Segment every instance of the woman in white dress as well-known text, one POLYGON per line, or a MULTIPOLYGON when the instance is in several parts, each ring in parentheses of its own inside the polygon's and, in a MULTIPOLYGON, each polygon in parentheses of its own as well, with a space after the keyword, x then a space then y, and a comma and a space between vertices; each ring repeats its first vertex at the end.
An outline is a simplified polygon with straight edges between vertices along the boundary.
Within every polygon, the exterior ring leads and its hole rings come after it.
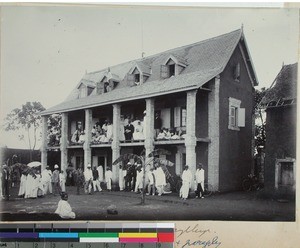
POLYGON ((133 135, 133 139, 136 140, 144 140, 143 126, 142 126, 140 121, 139 120, 135 126, 134 132, 133 135))
POLYGON ((27 176, 25 172, 23 170, 20 180, 20 186, 18 194, 19 197, 23 197, 25 196, 26 184, 27 176))
POLYGON ((189 194, 189 190, 191 187, 191 185, 193 177, 191 171, 189 169, 188 165, 186 165, 182 174, 182 186, 180 190, 180 197, 185 200, 187 199, 189 194))
POLYGON ((155 177, 155 185, 157 189, 159 197, 160 196, 163 194, 163 188, 166 184, 166 179, 165 174, 162 168, 160 167, 162 166, 157 165, 156 168, 157 166, 156 170, 153 171, 153 173, 155 177))

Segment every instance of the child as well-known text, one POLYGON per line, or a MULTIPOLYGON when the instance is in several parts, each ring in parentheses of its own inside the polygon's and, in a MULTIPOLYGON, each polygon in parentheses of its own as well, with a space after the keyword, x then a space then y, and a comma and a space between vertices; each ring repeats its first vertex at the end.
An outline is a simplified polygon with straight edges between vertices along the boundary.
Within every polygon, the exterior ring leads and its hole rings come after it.
POLYGON ((67 200, 68 200, 68 194, 63 192, 61 194, 61 199, 58 203, 58 206, 55 212, 57 214, 62 218, 65 219, 75 219, 75 213, 73 212, 71 207, 67 200))

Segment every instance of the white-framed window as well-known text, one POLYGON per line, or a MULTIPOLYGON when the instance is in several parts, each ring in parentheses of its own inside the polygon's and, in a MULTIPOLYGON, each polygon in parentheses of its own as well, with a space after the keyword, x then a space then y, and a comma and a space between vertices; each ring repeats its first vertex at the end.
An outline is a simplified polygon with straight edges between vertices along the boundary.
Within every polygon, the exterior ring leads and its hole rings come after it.
POLYGON ((230 97, 229 100, 229 105, 228 124, 228 129, 233 130, 239 131, 240 129, 240 127, 245 127, 245 108, 241 108, 241 100, 240 100, 233 98, 230 97))

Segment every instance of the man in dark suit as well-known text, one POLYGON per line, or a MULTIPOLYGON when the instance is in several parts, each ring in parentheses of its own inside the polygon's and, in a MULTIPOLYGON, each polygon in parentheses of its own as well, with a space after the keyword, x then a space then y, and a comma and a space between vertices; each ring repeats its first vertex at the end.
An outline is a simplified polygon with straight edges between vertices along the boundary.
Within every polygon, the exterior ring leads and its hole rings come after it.
POLYGON ((131 141, 132 139, 133 134, 134 130, 134 126, 131 124, 131 120, 128 120, 128 125, 125 126, 124 129, 125 140, 127 141, 131 141))

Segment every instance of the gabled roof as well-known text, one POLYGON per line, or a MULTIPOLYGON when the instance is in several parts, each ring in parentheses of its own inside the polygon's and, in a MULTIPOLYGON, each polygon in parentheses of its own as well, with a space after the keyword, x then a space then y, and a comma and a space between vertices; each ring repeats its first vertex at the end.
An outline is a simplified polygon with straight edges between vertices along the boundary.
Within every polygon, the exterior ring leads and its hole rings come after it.
POLYGON ((295 104, 297 102, 295 101, 297 94, 297 75, 298 63, 294 63, 296 64, 285 65, 281 68, 280 72, 279 72, 270 88, 267 91, 265 95, 261 101, 260 104, 261 107, 276 107, 286 105, 285 103, 291 104, 295 104))
POLYGON ((147 75, 147 76, 151 74, 151 70, 150 66, 149 66, 145 64, 141 61, 137 61, 135 64, 128 73, 131 73, 129 74, 133 73, 133 72, 135 69, 136 68, 142 73, 147 75))
POLYGON ((186 60, 178 55, 176 55, 170 54, 165 61, 164 64, 167 64, 170 59, 172 59, 175 63, 180 65, 184 67, 188 66, 187 65, 187 64, 186 60))
POLYGON ((82 84, 83 84, 88 87, 95 88, 95 83, 91 81, 84 79, 82 79, 79 83, 76 88, 78 89, 82 84))
MULTIPOLYGON (((140 99, 153 96, 160 95, 169 94, 173 92, 185 91, 191 89, 197 89, 222 72, 225 68, 236 47, 239 43, 243 33, 241 29, 216 37, 189 45, 173 49, 154 55, 113 66, 110 67, 110 72, 117 75, 121 79, 115 90, 100 95, 92 94, 89 97, 78 99, 78 90, 74 89, 65 102, 59 104, 42 112, 42 115, 46 115, 59 112, 65 112, 73 110, 104 105, 136 99, 140 99), (161 79, 161 65, 163 65, 167 57, 172 55, 185 61, 188 65, 180 75, 165 79, 161 79), (151 68, 151 73, 145 83, 141 85, 132 87, 128 85, 127 78, 127 73, 136 65, 143 66, 147 68, 151 68)), ((96 83, 104 77, 107 69, 89 73, 84 75, 83 79, 96 83)))

